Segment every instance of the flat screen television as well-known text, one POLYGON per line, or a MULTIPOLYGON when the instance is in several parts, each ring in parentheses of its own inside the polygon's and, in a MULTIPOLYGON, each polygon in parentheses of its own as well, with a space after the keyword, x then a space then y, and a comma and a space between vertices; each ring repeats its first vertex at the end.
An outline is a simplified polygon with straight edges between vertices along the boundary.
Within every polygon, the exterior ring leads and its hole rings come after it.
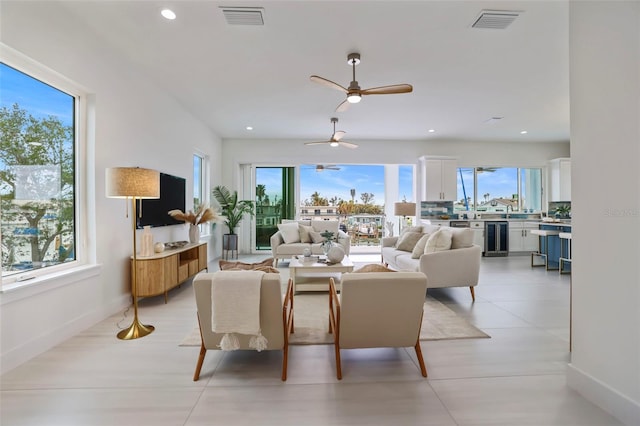
POLYGON ((186 200, 186 180, 183 178, 162 173, 160 173, 160 199, 145 199, 138 201, 138 216, 136 219, 136 226, 139 230, 145 226, 158 227, 185 223, 172 218, 167 212, 171 210, 178 209, 185 212, 186 200))

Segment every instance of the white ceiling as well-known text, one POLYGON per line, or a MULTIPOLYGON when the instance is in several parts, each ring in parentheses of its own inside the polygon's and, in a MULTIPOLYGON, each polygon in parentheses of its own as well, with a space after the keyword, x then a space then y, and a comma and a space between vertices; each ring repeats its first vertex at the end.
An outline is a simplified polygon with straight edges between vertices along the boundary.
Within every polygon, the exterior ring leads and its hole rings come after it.
POLYGON ((378 139, 393 140, 569 141, 568 6, 565 1, 246 1, 163 1, 114 1, 62 2, 65 6, 134 63, 138 64, 151 80, 162 86, 223 138, 323 140, 332 136, 331 116, 339 117, 338 130, 346 130, 345 141, 378 139), (349 52, 359 52, 363 59, 355 74, 362 88, 404 83, 413 84, 413 93, 366 97, 343 114, 334 112, 337 105, 344 100, 344 94, 310 82, 309 75, 316 74, 348 87, 352 74, 346 58, 349 52), (219 6, 258 6, 264 8, 264 26, 232 26, 227 24, 219 6), (522 11, 521 15, 505 30, 474 29, 470 26, 483 9, 522 11), (171 7, 178 19, 169 22, 158 14, 163 7, 171 7), (484 122, 491 117, 505 117, 492 124, 484 122))

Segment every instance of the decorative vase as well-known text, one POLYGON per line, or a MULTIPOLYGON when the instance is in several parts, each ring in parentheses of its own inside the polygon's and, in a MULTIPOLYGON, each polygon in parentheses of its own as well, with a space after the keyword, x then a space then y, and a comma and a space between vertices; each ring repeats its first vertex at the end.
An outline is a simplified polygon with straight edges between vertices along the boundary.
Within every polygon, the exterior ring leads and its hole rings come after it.
POLYGON ((342 247, 338 244, 334 244, 329 250, 327 254, 327 258, 329 262, 333 263, 337 263, 341 262, 344 258, 345 257, 345 253, 342 247))
POLYGON ((142 241, 140 253, 140 256, 145 257, 152 256, 154 252, 153 234, 151 233, 150 226, 145 226, 142 235, 142 241))
POLYGON ((327 256, 332 246, 332 242, 329 240, 325 240, 322 244, 322 250, 324 255, 327 256))
POLYGON ((189 230, 189 239, 190 243, 198 243, 200 238, 200 230, 198 226, 199 225, 195 225, 191 224, 189 230))
POLYGON ((165 249, 165 247, 164 243, 160 242, 156 243, 155 243, 154 247, 154 251, 157 253, 160 253, 164 251, 165 249))

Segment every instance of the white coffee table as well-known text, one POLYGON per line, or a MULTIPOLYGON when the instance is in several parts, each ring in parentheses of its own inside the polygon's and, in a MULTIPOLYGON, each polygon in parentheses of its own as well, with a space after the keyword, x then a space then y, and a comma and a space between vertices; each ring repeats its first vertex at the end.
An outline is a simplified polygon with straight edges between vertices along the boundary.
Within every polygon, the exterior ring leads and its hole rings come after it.
POLYGON ((326 263, 326 258, 322 257, 316 262, 305 262, 302 256, 293 256, 289 264, 290 276, 293 281, 293 288, 294 292, 307 291, 329 291, 329 278, 333 278, 336 283, 336 288, 339 288, 339 284, 342 273, 348 272, 352 272, 354 268, 353 262, 346 255, 341 262, 333 264, 326 263))

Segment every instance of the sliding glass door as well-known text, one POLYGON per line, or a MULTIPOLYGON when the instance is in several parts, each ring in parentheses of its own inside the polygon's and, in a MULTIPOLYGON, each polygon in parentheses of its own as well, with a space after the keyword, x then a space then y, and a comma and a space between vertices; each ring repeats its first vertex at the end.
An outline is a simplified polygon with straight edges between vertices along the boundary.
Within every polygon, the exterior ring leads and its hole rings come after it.
POLYGON ((255 179, 256 185, 255 192, 256 196, 255 245, 255 250, 270 250, 270 238, 277 230, 277 225, 284 219, 295 219, 295 167, 255 167, 255 179))

